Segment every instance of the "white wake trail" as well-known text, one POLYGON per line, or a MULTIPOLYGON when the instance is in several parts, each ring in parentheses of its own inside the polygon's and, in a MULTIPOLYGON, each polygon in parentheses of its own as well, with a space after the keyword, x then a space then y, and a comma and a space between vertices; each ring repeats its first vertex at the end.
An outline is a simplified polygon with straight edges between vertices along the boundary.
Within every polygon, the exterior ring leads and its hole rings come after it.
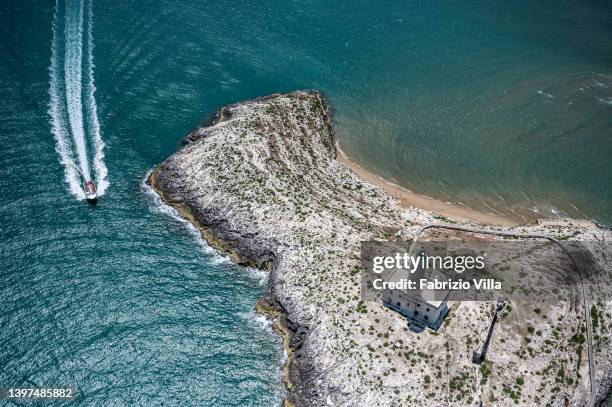
POLYGON ((75 5, 73 0, 66 1, 65 26, 65 59, 64 64, 66 95, 66 103, 68 114, 68 119, 82 175, 86 181, 91 179, 83 121, 82 88, 82 68, 83 24, 83 3, 75 5))
POLYGON ((93 161, 98 195, 103 195, 109 185, 107 178, 108 170, 104 162, 104 149, 105 145, 101 136, 100 126, 97 113, 97 105, 95 99, 95 90, 96 90, 93 71, 94 70, 93 53, 93 7, 92 0, 88 0, 88 11, 87 26, 88 74, 86 89, 88 100, 88 113, 89 133, 92 135, 95 149, 93 161))
POLYGON ((104 151, 105 145, 102 139, 96 104, 93 53, 93 0, 56 0, 56 6, 53 22, 53 39, 51 56, 49 88, 50 101, 48 112, 51 119, 52 131, 56 141, 56 149, 65 168, 65 179, 72 194, 79 199, 86 199, 81 182, 92 180, 88 151, 88 146, 93 148, 93 167, 98 196, 103 195, 110 184, 107 179, 108 171, 104 161, 104 151), (86 31, 87 38, 84 44, 84 24, 87 24, 86 31), (87 55, 84 63, 84 45, 87 47, 87 55), (60 23, 62 15, 64 16, 63 31, 60 23), (83 15, 87 6, 87 16, 83 15))
POLYGON ((51 62, 49 70, 50 75, 49 90, 50 101, 48 110, 51 120, 52 132, 56 141, 56 150, 60 157, 60 162, 65 168, 65 180, 69 187, 70 192, 78 199, 84 199, 85 196, 80 184, 79 175, 80 172, 74 160, 70 139, 68 130, 65 125, 65 106, 62 96, 60 80, 59 54, 61 50, 61 34, 58 30, 58 23, 60 15, 59 8, 59 0, 57 0, 52 28, 53 35, 53 39, 51 51, 51 62))

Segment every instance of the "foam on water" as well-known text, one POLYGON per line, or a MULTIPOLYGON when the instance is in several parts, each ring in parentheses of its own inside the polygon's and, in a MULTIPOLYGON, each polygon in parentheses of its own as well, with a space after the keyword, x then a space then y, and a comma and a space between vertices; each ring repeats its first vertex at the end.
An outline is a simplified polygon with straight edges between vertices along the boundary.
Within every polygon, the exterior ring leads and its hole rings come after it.
POLYGON ((246 269, 250 277, 258 281, 259 286, 264 286, 266 285, 268 281, 269 273, 265 271, 256 269, 255 268, 247 267, 246 269))
MULTIPOLYGON (((555 207, 548 205, 540 205, 538 206, 534 206, 527 209, 532 212, 538 214, 538 217, 546 218, 559 219, 572 219, 569 215, 563 211, 555 207)), ((574 204, 568 204, 574 207, 576 211, 580 211, 574 204)))
POLYGON ((59 0, 57 0, 52 27, 53 38, 51 52, 51 62, 49 70, 49 96, 50 100, 48 109, 48 113, 51 119, 52 132, 56 141, 56 150, 60 157, 60 162, 64 167, 65 180, 68 185, 70 193, 80 200, 85 199, 85 195, 81 187, 79 179, 80 170, 75 162, 68 130, 65 125, 66 120, 65 115, 65 105, 60 93, 61 92, 60 79, 59 56, 61 45, 60 40, 62 31, 59 30, 59 0))
POLYGON ((608 99, 600 98, 602 97, 597 97, 598 100, 602 103, 608 105, 612 105, 612 98, 608 99))
MULTIPOLYGON (((153 170, 149 170, 141 183, 141 189, 146 196, 150 199, 150 209, 154 212, 169 216, 185 227, 205 253, 211 255, 210 263, 213 265, 232 264, 232 260, 227 256, 212 248, 202 237, 201 233, 193 224, 182 217, 179 211, 163 202, 159 195, 148 185, 146 181, 153 170)), ((249 277, 257 281, 259 286, 264 286, 267 284, 269 273, 265 271, 256 269, 251 267, 244 267, 249 277)))
POLYGON ((545 97, 551 98, 555 98, 555 96, 549 93, 544 92, 543 90, 539 90, 536 92, 540 95, 547 96, 545 97))
POLYGON ((88 38, 87 43, 88 56, 87 60, 88 66, 88 75, 86 88, 88 99, 88 113, 89 131, 92 137, 94 145, 94 155, 93 162, 98 195, 102 197, 109 185, 107 178, 108 170, 104 161, 104 150, 105 144, 101 136, 101 132, 97 112, 97 106, 95 98, 95 90, 96 90, 93 71, 94 70, 93 53, 93 7, 92 0, 88 0, 87 34, 88 38))
POLYGON ((143 192, 150 200, 150 205, 149 209, 154 212, 166 215, 172 218, 184 226, 189 233, 193 236, 195 240, 205 253, 212 256, 211 263, 216 265, 218 264, 231 263, 231 260, 226 256, 221 254, 210 246, 202 237, 200 232, 193 224, 182 217, 179 211, 163 202, 159 195, 148 185, 146 181, 149 177, 152 171, 153 170, 149 170, 141 182, 141 189, 143 192))
POLYGON ((93 162, 98 195, 102 197, 109 185, 107 178, 108 171, 104 161, 104 143, 102 139, 95 98, 95 90, 93 54, 93 7, 92 0, 87 0, 87 57, 86 61, 87 77, 83 79, 83 62, 84 2, 69 0, 65 2, 63 12, 59 0, 56 3, 53 24, 53 36, 51 62, 49 70, 49 94, 50 100, 48 113, 51 119, 52 132, 56 140, 56 149, 60 157, 60 161, 65 169, 65 179, 73 196, 80 200, 85 198, 81 177, 85 180, 91 180, 91 173, 88 152, 88 136, 90 136, 94 151, 93 162), (60 20, 64 14, 64 28, 60 30, 60 20), (82 104, 83 91, 85 93, 87 105, 82 104), (63 64, 63 70, 59 67, 63 64), (87 123, 87 133, 85 129, 87 123))
POLYGON ((252 324, 258 328, 261 329, 271 330, 272 326, 272 321, 264 315, 260 314, 253 310, 238 314, 239 317, 248 322, 252 324))
POLYGON ((87 150, 83 120, 82 89, 82 57, 83 35, 83 3, 75 4, 75 0, 68 0, 66 3, 65 22, 65 58, 64 63, 66 102, 69 126, 73 139, 82 175, 87 180, 91 180, 89 161, 87 154, 87 150))
POLYGON ((225 264, 229 264, 231 263, 231 259, 228 257, 216 252, 217 256, 214 257, 211 261, 212 264, 216 265, 225 264))

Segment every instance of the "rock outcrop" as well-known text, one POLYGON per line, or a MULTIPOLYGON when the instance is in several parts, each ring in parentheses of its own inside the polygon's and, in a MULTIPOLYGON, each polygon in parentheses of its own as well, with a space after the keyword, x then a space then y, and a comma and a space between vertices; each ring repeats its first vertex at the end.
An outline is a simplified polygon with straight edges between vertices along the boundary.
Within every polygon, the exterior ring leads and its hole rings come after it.
MULTIPOLYGON (((589 401, 589 373, 585 346, 572 338, 582 330, 580 307, 557 308, 536 312, 531 307, 513 303, 511 312, 503 317, 489 349, 489 360, 484 367, 471 364, 471 351, 486 332, 493 305, 488 303, 456 303, 440 331, 411 332, 404 318, 376 303, 363 303, 360 298, 360 241, 410 235, 426 224, 440 221, 435 215, 416 209, 404 210, 380 189, 364 182, 337 161, 333 127, 328 106, 321 93, 300 91, 251 100, 221 108, 210 125, 198 128, 185 138, 183 147, 153 171, 148 181, 166 202, 175 207, 200 229, 208 242, 240 264, 270 271, 268 292, 257 308, 275 320, 289 354, 284 376, 288 391, 287 403, 299 406, 341 405, 351 406, 420 405, 506 405, 585 404, 589 401), (532 335, 530 325, 540 333, 532 335)), ((600 318, 597 332, 599 343, 594 349, 599 383, 610 385, 610 302, 597 303, 600 318)), ((594 226, 548 226, 544 225, 519 226, 512 229, 523 232, 532 230, 579 239, 592 239, 611 234, 594 226)), ((602 396, 610 390, 601 386, 596 389, 602 396)))

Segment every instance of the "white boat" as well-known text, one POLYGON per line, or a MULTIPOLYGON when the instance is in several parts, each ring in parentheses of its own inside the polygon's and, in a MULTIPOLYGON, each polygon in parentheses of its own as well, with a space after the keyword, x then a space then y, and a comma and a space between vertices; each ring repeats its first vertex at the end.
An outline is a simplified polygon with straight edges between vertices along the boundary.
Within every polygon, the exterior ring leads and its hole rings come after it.
POLYGON ((84 190, 87 201, 91 203, 95 203, 97 199, 97 196, 96 187, 93 181, 87 179, 84 183, 84 190))

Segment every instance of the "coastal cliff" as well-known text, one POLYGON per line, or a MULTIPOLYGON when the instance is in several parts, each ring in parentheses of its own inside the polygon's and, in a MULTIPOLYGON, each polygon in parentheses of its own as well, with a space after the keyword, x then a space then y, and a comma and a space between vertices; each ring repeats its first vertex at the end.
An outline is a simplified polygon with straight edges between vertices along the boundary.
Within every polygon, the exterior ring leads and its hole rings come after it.
MULTIPOLYGON (((270 271, 268 290, 256 308, 274 319, 278 330, 284 337, 288 355, 284 379, 288 392, 286 404, 299 406, 342 405, 440 405, 459 404, 510 405, 521 404, 586 405, 590 397, 589 368, 584 345, 571 339, 582 330, 580 307, 573 305, 533 313, 533 307, 512 304, 514 309, 504 317, 490 347, 490 356, 485 367, 471 364, 471 351, 486 331, 493 307, 487 303, 455 303, 440 332, 410 332, 404 318, 380 304, 360 301, 360 241, 414 235, 424 226, 444 220, 457 224, 467 224, 414 208, 400 208, 395 200, 378 187, 365 182, 338 161, 329 108, 321 93, 310 91, 299 91, 286 94, 277 94, 224 107, 218 111, 212 122, 193 131, 184 139, 184 146, 150 174, 149 183, 162 199, 198 227, 207 242, 240 264, 270 271), (540 333, 529 335, 526 322, 540 333), (533 353, 539 347, 548 351, 533 353)), ((610 302, 597 302, 598 342, 593 351, 597 399, 602 399, 610 389, 610 302)), ((545 224, 502 228, 506 231, 546 233, 558 237, 589 240, 610 239, 610 233, 594 226, 574 224, 553 225, 545 224)))

